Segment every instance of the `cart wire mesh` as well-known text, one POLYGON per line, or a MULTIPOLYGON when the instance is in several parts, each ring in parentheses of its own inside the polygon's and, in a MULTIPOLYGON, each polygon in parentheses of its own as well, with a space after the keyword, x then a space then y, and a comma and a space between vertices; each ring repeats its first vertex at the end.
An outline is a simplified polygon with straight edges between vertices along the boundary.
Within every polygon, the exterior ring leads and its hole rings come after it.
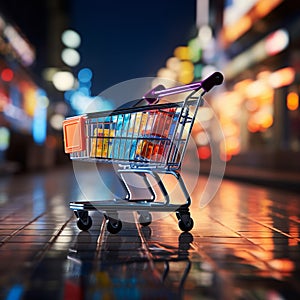
POLYGON ((195 100, 187 101, 176 103, 171 103, 105 112, 90 113, 82 116, 67 119, 64 123, 65 144, 69 147, 70 158, 74 160, 84 160, 108 163, 115 163, 132 168, 148 168, 171 169, 179 169, 185 152, 187 142, 189 138, 197 109, 204 102, 200 96, 195 100), (76 127, 72 130, 67 129, 75 123, 76 127))

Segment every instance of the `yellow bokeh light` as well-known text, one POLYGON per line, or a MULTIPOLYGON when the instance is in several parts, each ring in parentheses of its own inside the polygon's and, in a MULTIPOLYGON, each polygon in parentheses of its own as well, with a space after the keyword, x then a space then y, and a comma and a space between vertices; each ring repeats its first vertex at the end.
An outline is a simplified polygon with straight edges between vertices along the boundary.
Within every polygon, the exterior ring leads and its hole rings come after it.
POLYGON ((266 129, 272 126, 273 124, 273 116, 269 114, 268 114, 264 116, 261 122, 261 127, 265 129, 266 129))
POLYGON ((33 117, 35 112, 35 109, 37 105, 36 90, 36 88, 29 84, 24 82, 22 82, 21 87, 22 87, 22 91, 24 98, 24 102, 23 107, 25 111, 29 116, 33 117))
POLYGON ((183 83, 186 84, 190 83, 193 81, 194 77, 194 64, 189 61, 181 61, 180 66, 180 70, 178 76, 178 80, 183 83))
POLYGON ((189 60, 191 55, 190 56, 190 51, 188 47, 186 46, 181 46, 177 47, 174 51, 174 56, 181 60, 189 60))
POLYGON ((240 142, 238 137, 234 136, 233 136, 226 139, 226 154, 235 155, 237 155, 240 151, 240 142))
POLYGON ((192 72, 194 71, 194 66, 192 62, 190 61, 183 61, 180 63, 181 71, 185 71, 192 72))
POLYGON ((184 84, 188 84, 192 82, 194 78, 194 74, 191 72, 181 72, 178 77, 178 80, 184 84))

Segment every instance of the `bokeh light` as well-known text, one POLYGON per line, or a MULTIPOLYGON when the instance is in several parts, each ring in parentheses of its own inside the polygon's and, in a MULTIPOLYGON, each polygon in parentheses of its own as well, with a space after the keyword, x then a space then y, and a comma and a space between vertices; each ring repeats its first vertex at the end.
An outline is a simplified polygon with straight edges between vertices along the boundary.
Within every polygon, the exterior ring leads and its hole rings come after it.
POLYGON ((65 30, 62 34, 61 39, 64 45, 70 48, 76 48, 80 46, 81 42, 81 38, 79 34, 76 31, 68 29, 69 30, 65 30))
POLYGON ((77 66, 79 64, 80 60, 80 54, 74 49, 70 48, 66 48, 62 50, 61 57, 63 62, 67 65, 71 67, 77 66))
POLYGON ((74 85, 75 81, 74 77, 72 73, 67 71, 60 71, 56 73, 55 73, 53 77, 53 83, 56 89, 60 91, 66 91, 72 89, 74 85))
POLYGON ((297 110, 299 106, 299 95, 295 92, 290 92, 287 96, 287 108, 292 111, 297 110))
POLYGON ((92 79, 93 74, 91 69, 87 68, 85 68, 81 69, 78 73, 78 80, 83 83, 87 83, 88 82, 92 79))
POLYGON ((6 82, 10 82, 13 79, 14 75, 13 71, 9 68, 6 68, 2 70, 1 73, 1 79, 6 82))

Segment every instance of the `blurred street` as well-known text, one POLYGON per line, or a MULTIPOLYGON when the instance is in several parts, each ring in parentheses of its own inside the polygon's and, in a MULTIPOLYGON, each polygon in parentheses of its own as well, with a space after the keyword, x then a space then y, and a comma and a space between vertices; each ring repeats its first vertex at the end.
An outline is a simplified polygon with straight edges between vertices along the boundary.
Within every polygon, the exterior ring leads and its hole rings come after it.
MULTIPOLYGON (((79 188, 72 168, 61 167, 44 173, 36 173, 0 177, 0 241, 0 292, 0 299, 166 299, 299 299, 300 291, 298 282, 300 267, 299 237, 300 225, 300 206, 298 194, 284 190, 237 182, 225 179, 212 202, 203 209, 199 208, 199 198, 207 179, 205 176, 200 176, 192 196, 191 214, 195 223, 194 228, 189 232, 184 233, 179 230, 175 214, 171 213, 145 227, 134 223, 124 223, 121 232, 111 235, 106 229, 105 220, 100 212, 92 213, 93 227, 87 232, 81 232, 76 225, 76 219, 69 207, 69 202, 82 199, 82 194, 79 188)), ((187 176, 197 176, 191 173, 187 176)))

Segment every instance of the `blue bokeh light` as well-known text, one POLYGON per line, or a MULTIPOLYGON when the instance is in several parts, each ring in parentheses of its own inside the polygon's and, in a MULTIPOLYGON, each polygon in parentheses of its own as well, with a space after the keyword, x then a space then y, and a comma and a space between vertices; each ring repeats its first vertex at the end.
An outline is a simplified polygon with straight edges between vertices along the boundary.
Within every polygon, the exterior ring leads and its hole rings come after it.
POLYGON ((91 81, 93 74, 91 69, 87 68, 85 68, 81 69, 78 73, 78 80, 81 82, 85 83, 91 81))

